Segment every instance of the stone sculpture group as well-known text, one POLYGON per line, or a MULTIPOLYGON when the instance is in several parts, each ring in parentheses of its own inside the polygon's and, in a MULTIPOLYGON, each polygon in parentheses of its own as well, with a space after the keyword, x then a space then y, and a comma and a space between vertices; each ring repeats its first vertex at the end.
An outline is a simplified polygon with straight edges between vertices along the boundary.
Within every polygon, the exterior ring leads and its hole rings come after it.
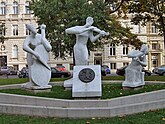
MULTIPOLYGON (((101 37, 110 34, 96 27, 95 27, 91 25, 95 22, 94 21, 92 17, 87 17, 86 22, 86 24, 82 26, 78 26, 70 27, 64 31, 68 34, 75 34, 76 36, 76 43, 74 46, 74 50, 75 64, 73 72, 73 78, 72 78, 68 80, 64 81, 64 87, 67 88, 71 88, 72 90, 72 96, 75 97, 100 97, 102 92, 101 83, 101 69, 100 65, 89 65, 88 62, 88 55, 87 42, 89 38, 91 42, 95 42, 97 40, 101 37), (95 37, 93 33, 93 32, 98 33, 95 37)), ((51 76, 51 69, 47 63, 49 58, 48 59, 48 55, 52 48, 50 44, 46 38, 45 37, 45 31, 46 25, 44 25, 44 24, 40 26, 41 34, 38 34, 35 27, 31 24, 27 24, 26 27, 30 32, 30 35, 26 37, 26 38, 23 44, 23 48, 27 53, 27 60, 29 71, 29 82, 23 85, 22 87, 30 89, 49 89, 52 87, 49 83, 51 76)), ((132 50, 128 55, 129 58, 132 58, 132 61, 126 70, 126 76, 125 80, 122 84, 123 87, 137 87, 145 85, 144 78, 144 72, 142 72, 142 68, 146 66, 147 66, 147 62, 146 55, 148 52, 148 48, 147 46, 143 44, 140 51, 136 50, 132 50)))

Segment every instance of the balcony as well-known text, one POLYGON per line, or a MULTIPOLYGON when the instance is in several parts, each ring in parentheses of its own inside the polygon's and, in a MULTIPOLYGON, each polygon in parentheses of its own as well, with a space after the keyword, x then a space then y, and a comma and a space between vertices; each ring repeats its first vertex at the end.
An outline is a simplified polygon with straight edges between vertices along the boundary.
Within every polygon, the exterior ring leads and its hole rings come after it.
POLYGON ((161 48, 157 49, 153 49, 149 51, 152 53, 158 52, 159 53, 163 51, 163 49, 159 49, 161 48))
POLYGON ((32 17, 32 15, 30 14, 22 14, 22 19, 31 19, 32 17))
POLYGON ((1 13, 0 17, 0 21, 2 21, 6 20, 6 15, 2 15, 1 13))
POLYGON ((9 19, 12 20, 18 20, 19 16, 18 14, 9 14, 9 19))

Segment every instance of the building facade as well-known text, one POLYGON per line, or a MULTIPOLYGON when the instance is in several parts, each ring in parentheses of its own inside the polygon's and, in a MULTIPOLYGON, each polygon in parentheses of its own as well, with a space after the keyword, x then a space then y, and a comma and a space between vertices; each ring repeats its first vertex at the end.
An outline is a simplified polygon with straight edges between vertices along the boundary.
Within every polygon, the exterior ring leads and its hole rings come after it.
POLYGON ((162 37, 157 34, 159 33, 157 28, 156 27, 153 23, 148 23, 147 28, 147 41, 149 48, 148 61, 148 65, 149 69, 152 69, 161 65, 164 65, 165 63, 165 58, 164 43, 164 39, 162 35, 162 37))
MULTIPOLYGON (((26 37, 29 33, 26 29, 25 25, 31 23, 35 24, 37 26, 36 20, 37 18, 32 15, 28 8, 29 4, 29 0, 28 1, 24 0, 0 0, 0 24, 4 23, 6 28, 5 37, 8 39, 3 43, 5 44, 0 43, 0 66, 4 66, 5 65, 14 67, 14 69, 19 70, 27 65, 26 56, 26 52, 24 52, 22 47, 24 41, 26 37)), ((157 28, 153 25, 149 23, 147 26, 143 27, 140 25, 131 25, 129 19, 125 20, 121 19, 121 24, 124 26, 128 26, 132 28, 132 32, 138 35, 139 39, 144 42, 148 44, 149 48, 148 60, 149 60, 147 68, 151 70, 155 67, 159 66, 165 63, 165 60, 163 48, 164 48, 163 43, 163 37, 158 36, 157 28)), ((127 55, 129 51, 133 49, 132 45, 131 47, 123 46, 117 46, 113 44, 108 44, 110 45, 105 45, 103 49, 98 49, 90 54, 89 60, 89 64, 93 64, 108 65, 111 69, 111 70, 115 72, 117 68, 127 65, 130 63, 131 59, 128 59, 127 55)), ((54 57, 52 53, 50 53, 49 65, 52 66, 61 65, 65 66, 68 70, 72 70, 73 68, 73 57, 71 56, 66 59, 68 60, 63 60, 59 58, 58 59, 54 59, 54 57)))
POLYGON ((27 35, 29 35, 29 33, 26 29, 25 24, 29 23, 33 23, 36 24, 36 18, 31 14, 30 13, 29 8, 28 10, 29 3, 28 1, 20 0, 14 0, 16 1, 10 0, 1 0, 0 3, 0 22, 5 24, 6 29, 5 34, 5 38, 6 36, 7 40, 5 40, 4 44, 1 44, 0 48, 0 66, 4 66, 5 65, 14 67, 14 69, 18 70, 25 66, 26 64, 26 53, 23 51, 22 46, 24 40, 27 35), (5 63, 4 61, 5 58, 5 63))

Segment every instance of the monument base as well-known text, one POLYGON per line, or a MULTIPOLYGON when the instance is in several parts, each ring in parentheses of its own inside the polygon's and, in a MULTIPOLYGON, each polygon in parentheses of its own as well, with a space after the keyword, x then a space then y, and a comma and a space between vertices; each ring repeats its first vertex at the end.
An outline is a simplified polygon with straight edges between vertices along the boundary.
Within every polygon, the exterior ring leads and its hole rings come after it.
POLYGON ((51 88, 49 89, 28 89, 24 88, 25 90, 30 91, 34 93, 38 93, 47 92, 51 92, 51 88))
POLYGON ((122 84, 123 87, 128 87, 133 88, 140 87, 145 85, 144 78, 144 72, 142 72, 132 69, 128 67, 127 67, 125 71, 126 72, 125 79, 125 80, 122 84))
POLYGON ((136 87, 123 87, 124 90, 138 90, 143 88, 145 86, 140 86, 136 87))
POLYGON ((72 79, 65 80, 64 83, 64 88, 67 90, 71 90, 72 89, 72 85, 74 80, 74 78, 70 78, 72 79))
POLYGON ((128 82, 124 81, 122 85, 122 87, 128 87, 133 88, 140 87, 145 85, 145 82, 128 82))
POLYGON ((102 98, 98 97, 75 97, 74 100, 100 100, 102 98))
POLYGON ((30 82, 23 84, 21 87, 24 89, 35 92, 50 92, 52 87, 51 85, 39 86, 37 86, 30 82))
POLYGON ((102 91, 101 78, 101 66, 99 65, 88 65, 84 66, 74 66, 73 77, 73 79, 69 81, 73 82, 72 83, 72 97, 78 98, 79 97, 91 97, 89 98, 100 97, 102 95, 102 91))

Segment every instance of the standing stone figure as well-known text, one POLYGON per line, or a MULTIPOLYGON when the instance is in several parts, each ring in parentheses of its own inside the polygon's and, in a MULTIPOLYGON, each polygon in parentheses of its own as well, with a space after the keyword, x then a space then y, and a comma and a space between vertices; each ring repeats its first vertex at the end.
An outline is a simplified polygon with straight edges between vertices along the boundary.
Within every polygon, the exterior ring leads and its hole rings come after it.
POLYGON ((51 88, 50 84, 49 86, 48 84, 50 80, 51 76, 51 70, 47 63, 49 58, 48 54, 51 50, 52 48, 50 44, 45 37, 45 31, 46 25, 42 25, 40 26, 41 30, 41 34, 38 34, 35 27, 31 24, 27 24, 26 27, 30 32, 30 35, 26 37, 26 38, 23 44, 23 50, 27 52, 27 60, 29 71, 29 82, 22 87, 26 88, 35 89, 40 89, 51 88))
POLYGON ((99 37, 104 36, 110 34, 105 32, 106 31, 101 30, 96 27, 92 26, 93 22, 94 22, 92 17, 87 17, 86 22, 86 24, 82 26, 77 26, 69 28, 65 30, 67 32, 65 33, 71 34, 75 34, 76 36, 76 44, 74 46, 74 53, 75 61, 75 65, 88 65, 88 55, 87 42, 90 37, 91 42, 95 42, 99 37), (100 33, 98 35, 94 36, 93 33, 94 32, 100 33))
POLYGON ((148 49, 147 45, 143 44, 141 47, 141 50, 140 51, 136 50, 132 50, 129 54, 128 52, 128 57, 133 59, 132 60, 132 61, 126 69, 125 72, 126 70, 125 75, 125 80, 122 85, 124 87, 131 87, 133 88, 145 85, 144 78, 144 72, 142 72, 142 68, 146 66, 147 66, 147 61, 146 56, 148 53, 148 49))

